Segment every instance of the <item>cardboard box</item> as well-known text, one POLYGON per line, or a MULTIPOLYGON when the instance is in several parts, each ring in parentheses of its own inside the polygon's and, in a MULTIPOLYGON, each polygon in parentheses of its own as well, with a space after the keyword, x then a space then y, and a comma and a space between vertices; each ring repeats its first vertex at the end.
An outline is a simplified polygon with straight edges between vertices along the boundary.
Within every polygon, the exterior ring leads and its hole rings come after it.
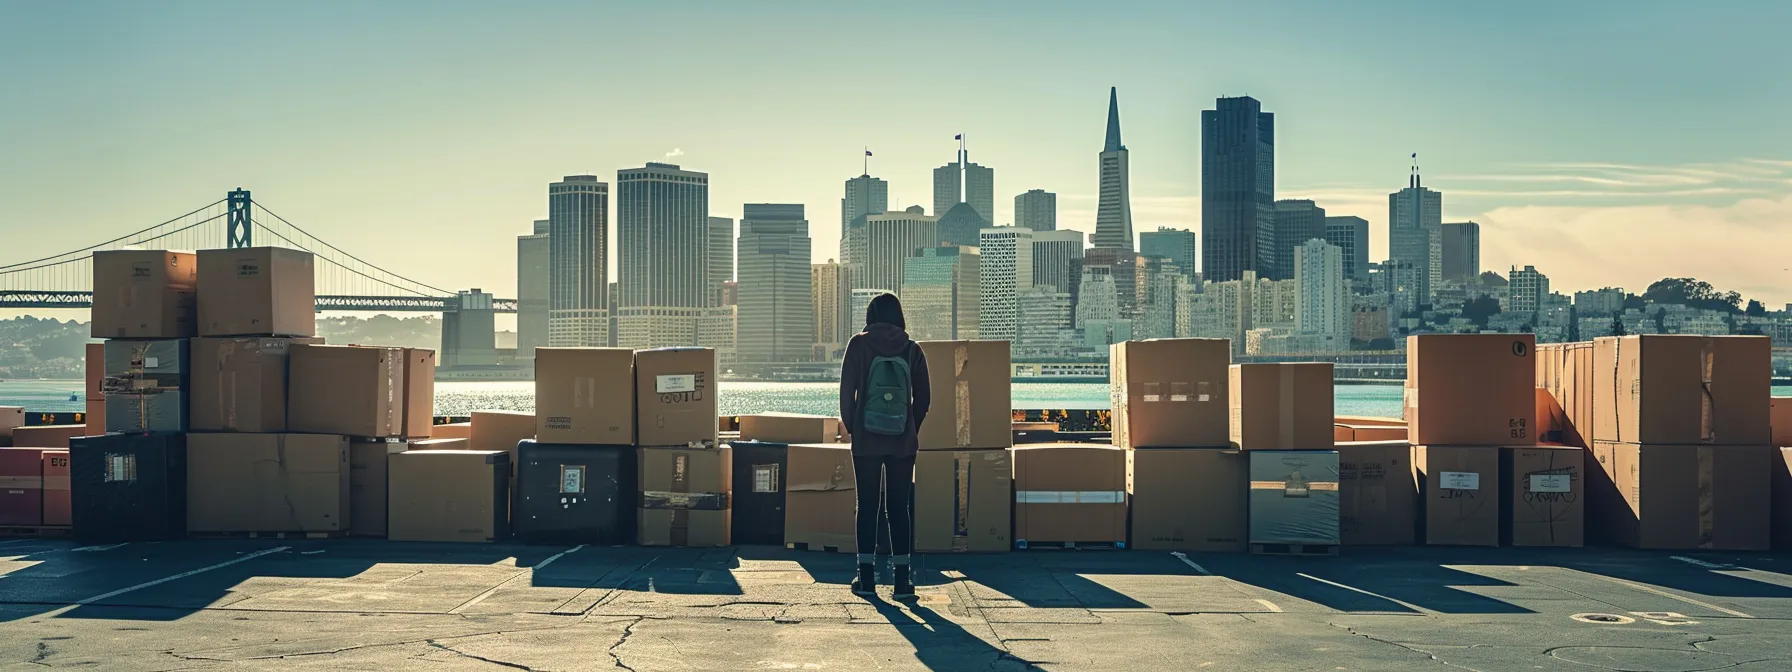
POLYGON ((0 526, 39 526, 44 524, 44 448, 0 448, 0 526))
POLYGON ((538 424, 535 414, 511 411, 474 411, 471 416, 468 446, 473 451, 504 451, 510 455, 514 465, 517 446, 523 440, 533 438, 538 424))
POLYGON ((924 450, 966 450, 1010 447, 1012 442, 1010 343, 1006 341, 920 341, 920 346, 927 360, 930 391, 930 409, 918 433, 919 449, 924 450))
POLYGON ((1337 443, 1335 448, 1339 455, 1339 523, 1341 544, 1349 546, 1407 546, 1415 543, 1419 494, 1411 458, 1411 447, 1403 440, 1389 441, 1364 441, 1337 443))
POLYGON ((398 445, 406 446, 405 450, 473 450, 470 440, 463 438, 437 438, 435 439, 415 439, 397 442, 398 445))
POLYGON ((43 507, 44 525, 57 526, 65 526, 72 525, 72 495, 69 451, 64 449, 42 451, 44 476, 43 507))
POLYGON ((1673 445, 1595 442, 1611 451, 1615 485, 1624 502, 1612 518, 1617 543, 1636 548, 1670 550, 1766 550, 1770 547, 1771 473, 1774 449, 1766 446, 1673 445))
POLYGON ((343 436, 311 434, 194 433, 187 437, 187 527, 190 532, 346 532, 351 522, 349 444, 343 436))
POLYGON ((1792 549, 1792 447, 1778 447, 1773 452, 1772 476, 1770 486, 1772 509, 1771 515, 1773 527, 1770 537, 1775 550, 1785 550, 1792 549))
POLYGON ((730 545, 732 469, 732 449, 726 446, 716 448, 644 447, 638 449, 639 482, 642 489, 637 521, 638 543, 644 546, 685 546, 696 547, 725 546, 730 545))
POLYGON ((196 335, 195 311, 197 284, 197 262, 194 253, 151 250, 111 250, 92 252, 93 296, 91 335, 95 338, 183 338, 196 335))
POLYGON ((1783 447, 1792 446, 1792 397, 1773 397, 1770 401, 1771 444, 1776 447, 1783 447))
POLYGON ((740 439, 746 441, 756 440, 764 442, 792 444, 805 443, 837 443, 841 429, 839 420, 832 416, 786 413, 766 413, 762 414, 740 416, 740 439))
POLYGON ((1126 487, 1126 450, 1112 446, 1093 444, 1038 444, 1013 447, 1015 506, 1013 535, 1017 544, 1090 543, 1125 543, 1128 506, 1126 487))
POLYGON ((1251 544, 1274 544, 1335 546, 1340 544, 1339 453, 1333 450, 1254 450, 1248 452, 1249 470, 1248 537, 1251 544))
POLYGON ((40 426, 17 427, 12 430, 12 445, 22 447, 53 448, 68 449, 70 438, 100 434, 104 431, 89 431, 86 425, 44 425, 40 426))
POLYGON ((20 407, 8 407, 0 406, 0 436, 12 438, 14 429, 25 426, 24 408, 20 407))
POLYGON ((537 348, 535 357, 536 377, 536 438, 542 442, 557 444, 598 444, 625 445, 635 443, 634 351, 624 348, 537 348))
POLYGON ((1417 473, 1420 493, 1420 527, 1427 545, 1498 546, 1500 539, 1500 450, 1496 447, 1472 446, 1419 446, 1413 446, 1411 460, 1417 473))
MULTIPOLYGON (((805 544, 809 550, 833 550, 845 553, 857 552, 856 509, 857 488, 850 446, 843 444, 790 444, 787 449, 788 471, 785 477, 786 493, 784 544, 805 544)), ((907 487, 906 482, 892 487, 907 487)))
POLYGON ((1593 342, 1551 344, 1553 352, 1546 363, 1540 363, 1539 367, 1548 369, 1540 373, 1538 385, 1549 391, 1562 410, 1560 421, 1565 421, 1558 444, 1585 447, 1590 445, 1596 415, 1594 411, 1594 391, 1601 386, 1610 387, 1615 371, 1608 369, 1602 372, 1595 371, 1595 350, 1593 342))
POLYGON ((1596 412, 1593 440, 1624 443, 1659 444, 1765 445, 1771 442, 1771 341, 1765 336, 1720 336, 1648 335, 1598 338, 1594 344, 1597 371, 1613 371, 1613 385, 1593 385, 1593 402, 1596 412))
POLYGON ((916 457, 915 510, 915 550, 919 552, 1008 552, 1012 546, 1012 462, 1009 448, 963 451, 922 451, 916 457))
POLYGON ((1407 337, 1407 375, 1404 396, 1409 441, 1416 445, 1484 446, 1515 446, 1535 444, 1535 381, 1534 336, 1530 334, 1426 334, 1407 337))
POLYGON ((434 378, 436 371, 436 354, 433 350, 414 348, 404 348, 402 371, 404 390, 401 436, 409 438, 427 438, 432 436, 434 400, 434 378))
POLYGON ((302 339, 254 337, 250 338, 196 338, 191 341, 191 385, 190 429, 196 432, 282 433, 287 431, 288 367, 291 348, 296 343, 315 343, 319 339, 302 339))
POLYGON ((83 427, 93 427, 97 431, 103 431, 106 425, 106 401, 102 399, 88 399, 85 403, 85 409, 83 419, 83 427))
POLYGON ((1247 461, 1242 451, 1217 448, 1196 449, 1135 449, 1127 452, 1128 495, 1131 501, 1131 541, 1133 548, 1145 550, 1180 550, 1210 552, 1244 552, 1247 548, 1247 461))
POLYGON ((387 533, 389 461, 393 455, 406 451, 410 444, 371 439, 354 439, 349 442, 349 466, 350 520, 349 531, 356 536, 385 537, 387 533))
POLYGON ((1405 428, 1407 424, 1405 419, 1375 416, 1361 416, 1342 415, 1334 417, 1334 423, 1339 424, 1353 425, 1394 426, 1405 428))
POLYGON ((190 389, 189 339, 162 339, 158 340, 110 340, 105 345, 105 377, 102 383, 106 408, 104 430, 126 433, 156 431, 182 432, 188 429, 190 389))
POLYGON ((1372 442, 1395 441, 1405 442, 1407 438, 1407 431, 1404 425, 1395 426, 1375 424, 1333 424, 1333 431, 1334 444, 1344 442, 1372 442))
POLYGON ((1501 449, 1501 544, 1508 546, 1542 546, 1579 547, 1584 544, 1585 514, 1585 479, 1586 449, 1566 446, 1536 445, 1501 449))
POLYGON ((710 419, 718 417, 716 390, 718 365, 716 351, 708 348, 664 348, 635 352, 635 375, 637 414, 635 443, 646 446, 671 446, 700 445, 714 447, 717 441, 716 424, 710 419))
POLYGON ((1128 341, 1110 345, 1111 402, 1114 443, 1125 448, 1158 447, 1217 447, 1229 445, 1229 371, 1232 350, 1230 340, 1181 338, 1128 341))
POLYGON ((438 424, 431 426, 430 438, 436 439, 449 438, 458 438, 471 439, 471 421, 467 422, 438 424))
POLYGON ((397 541, 490 542, 501 540, 508 536, 509 481, 512 470, 507 453, 498 451, 432 450, 410 450, 388 455, 388 539, 397 541))
POLYGON ((403 399, 403 349, 307 344, 293 344, 290 350, 287 424, 291 431, 374 438, 393 437, 402 434, 405 417, 403 399))
POLYGON ((1236 364, 1229 367, 1228 407, 1230 444, 1232 448, 1244 450, 1329 450, 1333 443, 1333 366, 1329 363, 1275 363, 1271 364, 1236 364))
POLYGON ((198 275, 202 280, 197 291, 199 336, 315 336, 315 274, 313 253, 302 250, 274 247, 253 247, 200 250, 197 255, 198 275))
MULTIPOLYGON (((512 534, 523 543, 555 543, 601 545, 633 545, 639 493, 635 448, 629 445, 547 444, 530 440, 519 445, 516 483, 512 497, 512 534)), ((782 543, 781 533, 773 544, 782 543)))
POLYGON ((85 374, 85 389, 84 398, 89 401, 104 400, 103 383, 105 376, 105 346, 103 342, 94 342, 85 344, 84 370, 85 374))
POLYGON ((1534 394, 1534 413, 1536 420, 1536 434, 1539 441, 1544 443, 1564 445, 1572 430, 1566 416, 1566 412, 1549 389, 1542 387, 1537 387, 1534 394))

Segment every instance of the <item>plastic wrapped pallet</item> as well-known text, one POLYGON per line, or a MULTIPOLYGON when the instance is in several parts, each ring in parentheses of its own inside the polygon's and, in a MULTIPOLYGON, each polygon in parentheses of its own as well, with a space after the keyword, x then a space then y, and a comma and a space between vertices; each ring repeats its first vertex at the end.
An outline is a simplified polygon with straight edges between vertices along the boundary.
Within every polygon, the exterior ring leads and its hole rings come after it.
POLYGON ((1249 537, 1252 545, 1267 544, 1315 546, 1337 546, 1340 542, 1339 453, 1334 450, 1247 450, 1250 462, 1249 537))

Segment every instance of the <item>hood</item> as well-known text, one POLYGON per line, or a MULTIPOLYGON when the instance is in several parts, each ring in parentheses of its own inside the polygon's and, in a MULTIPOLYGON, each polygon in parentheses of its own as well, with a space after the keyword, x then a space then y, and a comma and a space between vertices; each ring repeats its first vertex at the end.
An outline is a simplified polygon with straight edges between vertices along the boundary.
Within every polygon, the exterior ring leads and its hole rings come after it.
POLYGON ((861 335, 874 354, 878 356, 896 356, 904 353, 910 340, 906 330, 889 323, 877 323, 868 326, 861 335))

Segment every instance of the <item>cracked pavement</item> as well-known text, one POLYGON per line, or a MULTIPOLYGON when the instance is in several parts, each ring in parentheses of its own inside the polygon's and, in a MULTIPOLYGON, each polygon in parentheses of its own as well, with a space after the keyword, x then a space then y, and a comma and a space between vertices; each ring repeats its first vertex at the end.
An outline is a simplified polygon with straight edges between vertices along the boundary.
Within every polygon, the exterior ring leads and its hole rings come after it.
POLYGON ((1612 549, 1349 549, 1337 559, 1190 554, 1188 563, 1167 553, 1136 551, 1036 551, 1010 554, 921 556, 917 564, 919 599, 905 604, 850 595, 851 556, 770 548, 672 549, 392 543, 374 540, 282 541, 196 541, 92 547, 56 540, 0 540, 0 670, 88 667, 110 670, 365 669, 396 670, 1076 670, 1121 669, 1401 670, 1760 671, 1792 669, 1792 556, 1654 553, 1612 549))

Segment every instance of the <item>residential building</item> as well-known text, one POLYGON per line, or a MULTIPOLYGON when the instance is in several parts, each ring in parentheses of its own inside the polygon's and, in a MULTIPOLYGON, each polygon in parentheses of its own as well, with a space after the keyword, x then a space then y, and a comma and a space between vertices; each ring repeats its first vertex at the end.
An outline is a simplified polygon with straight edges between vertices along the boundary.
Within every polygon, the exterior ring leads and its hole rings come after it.
POLYGON ((886 291, 894 291, 902 286, 904 263, 917 249, 939 245, 938 218, 922 214, 919 205, 904 211, 869 215, 866 219, 866 253, 863 262, 853 265, 851 280, 855 289, 882 288, 886 291))
POLYGON ((1057 222, 1056 194, 1039 189, 1032 189, 1015 197, 1014 202, 1014 225, 1031 229, 1037 232, 1055 231, 1057 222))
POLYGON ((1414 288, 1420 305, 1429 305, 1434 288, 1442 281, 1442 194, 1422 186, 1421 176, 1415 167, 1409 179, 1409 187, 1389 195, 1389 239, 1390 259, 1410 266, 1418 271, 1418 285, 1414 288))
POLYGON ((1296 330, 1300 335, 1317 337, 1314 342, 1325 347, 1325 351, 1347 351, 1354 328, 1349 285, 1344 270, 1342 249, 1314 238, 1296 248, 1294 266, 1299 305, 1296 317, 1296 330))
POLYGON ((1609 287, 1596 290, 1575 292, 1572 303, 1579 317, 1586 318, 1594 316, 1608 317, 1622 311, 1627 295, 1623 289, 1609 287))
POLYGON ((792 362, 809 360, 813 353, 815 323, 811 283, 809 227, 802 204, 744 204, 741 222, 740 245, 740 291, 738 313, 741 317, 737 330, 737 362, 792 362))
POLYGON ((1265 272, 1260 270, 1259 276, 1279 280, 1293 279, 1295 275, 1295 250, 1309 240, 1326 238, 1326 212, 1311 200, 1299 200, 1292 199, 1275 201, 1274 248, 1273 266, 1265 272))
POLYGON ((1441 277, 1446 280, 1467 281, 1476 278, 1480 275, 1479 236, 1479 224, 1472 221, 1445 223, 1441 224, 1441 277))
POLYGON ((1154 231, 1143 232, 1139 234, 1139 252, 1141 256, 1162 258, 1170 260, 1184 277, 1192 281, 1196 278, 1197 245, 1196 234, 1191 230, 1160 227, 1154 231))
POLYGON ((519 236, 517 240, 517 359, 533 360, 535 348, 549 345, 551 292, 551 220, 535 220, 532 235, 519 236))
POLYGON ((979 290, 981 279, 977 249, 957 246, 937 246, 917 249, 915 255, 906 259, 902 286, 898 295, 903 303, 908 332, 913 340, 973 340, 979 338, 979 290))
POLYGON ((1013 341, 1019 317, 1017 299, 1019 294, 1032 286, 1033 270, 1032 240, 1034 233, 1030 228, 1009 226, 984 229, 980 235, 978 332, 981 339, 1013 341))
POLYGON ((1133 331, 1136 338, 1174 338, 1176 334, 1178 291, 1187 286, 1187 279, 1182 276, 1179 268, 1167 258, 1141 256, 1146 270, 1143 283, 1139 286, 1144 290, 1133 331))
POLYGON ((827 263, 811 265, 812 308, 815 318, 814 341, 818 346, 819 356, 831 360, 841 351, 851 334, 855 332, 850 300, 851 285, 848 267, 829 259, 827 263))
POLYGON ((608 345, 608 216, 609 188, 594 175, 574 175, 549 185, 548 264, 548 339, 550 345, 571 347, 608 345))
POLYGON ((969 203, 985 221, 994 222, 993 197, 993 169, 968 161, 968 153, 960 135, 961 142, 956 161, 934 169, 933 214, 940 217, 958 203, 969 203))
POLYGON ((1117 102, 1117 88, 1111 88, 1104 149, 1099 153, 1099 196, 1096 228, 1092 240, 1094 247, 1134 250, 1134 242, 1130 203, 1129 159, 1127 150, 1122 142, 1117 102))
POLYGON ((1069 293, 1072 287, 1073 269, 1078 266, 1084 252, 1084 234, 1078 230, 1064 229, 1060 230, 1037 231, 1033 236, 1033 285, 1051 287, 1060 292, 1069 293))
POLYGON ((1262 271, 1273 265, 1274 210, 1274 114, 1262 112, 1260 102, 1250 97, 1218 98, 1215 109, 1202 112, 1202 275, 1205 280, 1219 282, 1241 279, 1244 271, 1262 271))
POLYGON ((842 206, 840 238, 840 259, 842 264, 852 264, 855 260, 854 253, 863 254, 863 234, 864 218, 869 215, 888 211, 888 182, 863 173, 863 175, 846 180, 842 206))
POLYGON ((1548 278, 1536 270, 1534 266, 1527 265, 1522 270, 1512 266, 1508 275, 1508 301, 1502 312, 1534 315, 1539 312, 1550 293, 1548 278))
POLYGON ((1342 251, 1346 276, 1354 280, 1368 280, 1370 265, 1368 261, 1369 235, 1367 220, 1354 216, 1326 216, 1325 221, 1325 240, 1342 251))
POLYGON ((736 255, 734 219, 730 218, 710 216, 708 220, 708 264, 707 278, 708 306, 718 306, 725 305, 722 298, 724 284, 734 279, 736 255))

